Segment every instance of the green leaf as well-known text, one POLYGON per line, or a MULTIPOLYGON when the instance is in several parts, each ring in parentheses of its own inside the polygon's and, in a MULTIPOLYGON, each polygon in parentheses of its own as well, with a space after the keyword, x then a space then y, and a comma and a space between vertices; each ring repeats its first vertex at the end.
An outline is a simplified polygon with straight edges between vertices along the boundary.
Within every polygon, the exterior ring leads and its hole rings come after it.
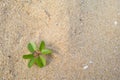
POLYGON ((29 54, 27 55, 23 55, 23 58, 26 59, 30 59, 34 57, 33 54, 29 54))
POLYGON ((45 50, 45 42, 43 41, 42 40, 40 46, 39 50, 42 51, 44 48, 45 50))
POLYGON ((36 61, 36 63, 39 67, 43 67, 42 61, 41 61, 40 57, 37 57, 35 63, 36 61))
POLYGON ((35 43, 31 42, 28 44, 28 50, 33 53, 37 48, 36 47, 35 43))
POLYGON ((43 66, 47 65, 46 64, 46 59, 42 56, 40 56, 40 58, 42 62, 43 66))
POLYGON ((35 62, 35 59, 33 58, 29 61, 28 66, 30 69, 35 62))
POLYGON ((52 53, 52 51, 48 49, 44 49, 40 52, 43 54, 48 54, 52 53))

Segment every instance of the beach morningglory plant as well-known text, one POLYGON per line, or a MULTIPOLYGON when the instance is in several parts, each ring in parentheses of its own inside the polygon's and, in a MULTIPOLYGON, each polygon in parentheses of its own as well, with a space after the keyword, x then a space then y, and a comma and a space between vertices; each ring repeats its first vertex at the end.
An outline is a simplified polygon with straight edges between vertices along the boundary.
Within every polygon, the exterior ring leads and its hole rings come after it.
POLYGON ((45 60, 44 55, 50 54, 53 52, 51 50, 46 48, 45 46, 45 42, 43 41, 42 40, 38 49, 36 45, 34 42, 30 42, 27 47, 28 47, 28 49, 31 53, 32 54, 23 55, 23 58, 26 59, 30 59, 28 65, 29 68, 31 68, 33 64, 35 64, 41 68, 45 66, 46 64, 46 58, 45 60))

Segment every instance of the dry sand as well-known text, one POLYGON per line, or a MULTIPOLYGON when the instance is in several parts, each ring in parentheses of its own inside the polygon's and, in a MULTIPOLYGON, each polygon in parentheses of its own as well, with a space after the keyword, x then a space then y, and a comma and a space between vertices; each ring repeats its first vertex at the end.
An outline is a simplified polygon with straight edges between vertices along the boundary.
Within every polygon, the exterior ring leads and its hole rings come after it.
POLYGON ((120 0, 0 0, 0 58, 0 80, 120 80, 120 0), (48 60, 49 64, 45 67, 41 69, 34 65, 30 70, 27 66, 28 60, 23 60, 22 55, 29 53, 26 47, 29 41, 35 41, 38 45, 41 40, 45 40, 47 47, 53 50, 53 54, 48 60))

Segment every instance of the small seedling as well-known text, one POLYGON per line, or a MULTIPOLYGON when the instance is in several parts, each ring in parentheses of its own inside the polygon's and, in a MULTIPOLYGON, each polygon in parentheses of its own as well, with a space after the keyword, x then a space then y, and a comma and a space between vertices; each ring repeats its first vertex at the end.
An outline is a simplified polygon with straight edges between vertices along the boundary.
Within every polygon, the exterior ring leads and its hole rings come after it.
POLYGON ((28 67, 31 68, 33 64, 35 64, 41 68, 45 66, 46 64, 46 60, 43 56, 47 54, 51 54, 53 52, 49 49, 46 49, 45 44, 45 42, 43 41, 41 41, 40 46, 38 49, 35 44, 36 43, 30 42, 28 45, 28 49, 31 53, 32 54, 24 55, 23 54, 23 58, 26 59, 30 59, 29 64, 28 62, 28 67))

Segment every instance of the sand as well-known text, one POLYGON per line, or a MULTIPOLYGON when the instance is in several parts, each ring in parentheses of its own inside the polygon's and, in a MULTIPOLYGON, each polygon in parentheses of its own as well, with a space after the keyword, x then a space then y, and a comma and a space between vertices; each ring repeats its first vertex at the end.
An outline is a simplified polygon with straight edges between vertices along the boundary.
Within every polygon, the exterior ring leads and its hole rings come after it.
POLYGON ((0 58, 0 80, 120 80, 120 0, 0 0, 0 58), (25 60, 21 57, 25 54, 29 54, 29 51, 27 49, 27 45, 30 41, 34 41, 38 47, 41 40, 44 40, 46 43, 46 47, 52 49, 53 51, 52 55, 46 59, 48 63, 44 68, 40 68, 34 65, 31 69, 27 67, 28 60, 25 60))

